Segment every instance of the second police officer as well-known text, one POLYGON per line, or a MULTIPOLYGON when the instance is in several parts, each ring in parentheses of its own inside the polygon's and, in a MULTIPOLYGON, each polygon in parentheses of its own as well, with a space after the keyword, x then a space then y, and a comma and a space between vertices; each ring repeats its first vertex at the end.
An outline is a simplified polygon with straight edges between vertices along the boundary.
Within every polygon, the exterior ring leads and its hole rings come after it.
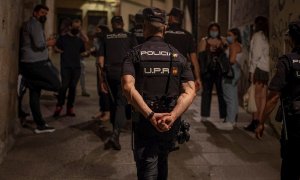
POLYGON ((144 21, 143 16, 141 11, 139 11, 135 16, 135 24, 134 28, 133 28, 129 31, 134 34, 137 40, 138 44, 141 44, 145 42, 145 39, 143 33, 143 23, 144 21))
POLYGON ((110 119, 113 125, 113 133, 106 145, 111 146, 116 150, 120 150, 121 146, 119 142, 120 131, 126 123, 126 115, 125 111, 127 103, 125 98, 122 94, 121 83, 121 68, 123 60, 129 50, 138 44, 137 43, 135 37, 131 33, 125 32, 123 28, 124 24, 123 20, 121 16, 114 16, 111 21, 112 26, 113 30, 111 33, 107 33, 104 38, 102 42, 103 43, 100 49, 99 66, 103 69, 101 75, 100 81, 102 91, 110 94, 111 99, 110 108, 110 119))
POLYGON ((277 66, 277 71, 271 82, 269 86, 269 91, 262 121, 256 130, 256 134, 258 138, 261 138, 264 130, 264 121, 267 119, 279 100, 281 101, 281 111, 278 112, 278 120, 282 120, 283 124, 282 134, 281 141, 281 155, 282 159, 281 176, 282 180, 300 180, 300 168, 299 164, 300 160, 300 90, 300 21, 296 22, 289 23, 289 29, 288 34, 291 40, 293 49, 292 53, 280 57, 277 66))
POLYGON ((182 23, 184 15, 183 11, 177 8, 172 8, 169 14, 168 15, 168 27, 165 33, 165 37, 164 38, 166 43, 168 43, 175 47, 182 55, 188 59, 188 60, 192 65, 194 73, 196 90, 197 89, 198 91, 201 87, 200 72, 200 68, 197 57, 196 52, 196 44, 192 35, 192 34, 182 28, 182 23))
POLYGON ((144 27, 143 32, 146 39, 146 42, 134 48, 126 57, 123 62, 122 85, 124 93, 128 101, 134 108, 135 112, 133 116, 134 122, 134 145, 133 147, 137 170, 138 179, 143 180, 152 180, 156 179, 163 180, 167 179, 168 173, 168 154, 173 147, 177 132, 179 131, 181 122, 181 116, 190 105, 195 97, 195 85, 192 71, 185 57, 178 52, 174 47, 164 42, 163 36, 166 29, 165 12, 157 8, 147 8, 143 10, 144 20, 144 27))

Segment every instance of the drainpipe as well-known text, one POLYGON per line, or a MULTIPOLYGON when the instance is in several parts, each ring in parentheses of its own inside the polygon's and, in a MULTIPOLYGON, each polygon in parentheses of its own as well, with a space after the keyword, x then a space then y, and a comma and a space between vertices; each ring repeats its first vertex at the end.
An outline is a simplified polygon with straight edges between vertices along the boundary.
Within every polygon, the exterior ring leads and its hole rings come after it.
POLYGON ((219 23, 218 22, 218 18, 219 10, 219 0, 215 0, 215 22, 219 23))
POLYGON ((232 21, 231 23, 232 19, 232 0, 229 0, 228 15, 228 29, 230 29, 232 25, 232 21))

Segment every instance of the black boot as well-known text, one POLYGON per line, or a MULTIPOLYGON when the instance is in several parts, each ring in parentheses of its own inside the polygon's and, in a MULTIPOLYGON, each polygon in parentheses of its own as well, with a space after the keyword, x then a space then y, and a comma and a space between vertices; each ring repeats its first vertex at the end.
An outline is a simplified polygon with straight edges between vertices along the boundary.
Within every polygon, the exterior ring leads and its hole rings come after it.
POLYGON ((112 136, 110 137, 109 142, 111 144, 113 149, 117 150, 121 150, 121 146, 119 141, 120 131, 119 129, 115 129, 113 132, 112 136))
POLYGON ((252 120, 250 124, 248 126, 244 127, 244 129, 251 132, 255 132, 255 131, 259 124, 259 121, 257 120, 252 120))

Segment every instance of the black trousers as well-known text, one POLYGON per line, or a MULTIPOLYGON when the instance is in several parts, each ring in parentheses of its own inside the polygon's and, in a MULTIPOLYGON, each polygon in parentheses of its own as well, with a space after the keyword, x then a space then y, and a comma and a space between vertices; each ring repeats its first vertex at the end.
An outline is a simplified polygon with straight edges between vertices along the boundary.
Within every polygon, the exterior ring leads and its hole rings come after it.
POLYGON ((134 142, 134 157, 136 162, 137 174, 139 180, 167 180, 168 176, 168 157, 171 144, 172 146, 172 141, 168 142, 163 141, 158 137, 147 138, 142 136, 137 133, 135 133, 134 142))
POLYGON ((34 63, 21 63, 21 73, 25 78, 26 79, 29 90, 30 102, 30 106, 33 118, 37 126, 44 126, 45 122, 42 116, 40 108, 40 101, 41 91, 42 89, 50 91, 54 91, 56 92, 59 90, 60 86, 60 82, 58 76, 57 71, 50 61, 46 60, 34 63))
POLYGON ((208 73, 204 75, 202 75, 202 82, 203 88, 201 100, 201 116, 204 117, 209 117, 210 115, 211 106, 211 102, 213 86, 215 84, 217 92, 219 109, 219 114, 220 118, 225 118, 226 116, 226 104, 223 96, 222 83, 222 75, 221 77, 220 73, 217 72, 215 73, 208 73))
POLYGON ((67 108, 72 108, 74 105, 76 93, 76 89, 81 73, 81 68, 79 67, 77 68, 61 68, 61 74, 62 86, 59 92, 57 106, 62 106, 65 104, 66 94, 68 90, 67 108))
POLYGON ((111 102, 110 105, 110 117, 112 125, 113 123, 113 128, 119 130, 123 128, 126 123, 126 107, 127 103, 126 102, 126 98, 123 96, 122 91, 120 78, 112 77, 111 77, 108 79, 109 87, 111 90, 114 100, 114 102, 111 102))
POLYGON ((181 119, 176 120, 171 130, 167 132, 163 133, 159 133, 153 126, 150 121, 145 119, 141 115, 133 113, 133 119, 134 123, 133 127, 134 131, 134 144, 133 149, 135 161, 136 162, 137 174, 139 180, 167 180, 168 176, 168 156, 170 151, 174 146, 175 135, 176 135, 179 129, 181 119))
POLYGON ((285 140, 285 131, 283 127, 281 141, 281 156, 282 160, 281 173, 281 180, 299 180, 300 178, 300 165, 299 167, 300 159, 300 132, 299 134, 300 128, 300 117, 299 115, 297 116, 291 117, 286 115, 287 123, 288 141, 285 140))
POLYGON ((100 75, 100 71, 98 67, 96 67, 97 71, 97 88, 99 99, 99 111, 103 112, 111 110, 110 109, 110 98, 108 93, 105 93, 101 92, 99 81, 100 81, 99 77, 100 75))
POLYGON ((281 153, 282 157, 281 176, 281 180, 299 180, 300 178, 300 168, 299 164, 300 160, 300 139, 296 140, 289 140, 287 141, 281 140, 281 153))
POLYGON ((26 114, 23 109, 23 100, 24 96, 26 93, 27 88, 27 84, 25 78, 22 76, 21 80, 20 78, 18 93, 18 117, 21 118, 25 117, 25 113, 26 114))

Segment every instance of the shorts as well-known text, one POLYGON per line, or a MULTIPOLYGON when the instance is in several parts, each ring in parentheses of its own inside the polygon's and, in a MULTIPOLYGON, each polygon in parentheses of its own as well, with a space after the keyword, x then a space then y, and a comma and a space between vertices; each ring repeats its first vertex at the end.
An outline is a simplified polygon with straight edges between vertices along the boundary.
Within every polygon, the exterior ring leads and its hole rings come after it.
POLYGON ((269 79, 269 72, 262 70, 258 68, 256 68, 254 73, 253 80, 254 83, 259 83, 266 84, 267 86, 269 79))

